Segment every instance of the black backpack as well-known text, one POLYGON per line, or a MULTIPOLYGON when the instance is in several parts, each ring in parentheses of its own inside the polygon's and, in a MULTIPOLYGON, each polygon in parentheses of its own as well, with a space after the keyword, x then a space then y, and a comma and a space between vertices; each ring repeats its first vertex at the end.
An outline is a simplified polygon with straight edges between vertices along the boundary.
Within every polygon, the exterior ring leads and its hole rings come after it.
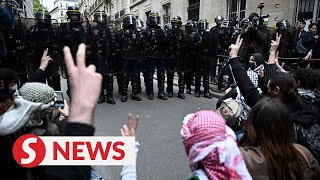
POLYGON ((320 117, 318 107, 313 104, 309 102, 307 102, 301 98, 299 102, 305 102, 299 107, 303 107, 290 114, 289 118, 293 124, 294 135, 294 139, 296 143, 300 144, 307 148, 313 155, 317 160, 319 163, 320 161, 320 117))

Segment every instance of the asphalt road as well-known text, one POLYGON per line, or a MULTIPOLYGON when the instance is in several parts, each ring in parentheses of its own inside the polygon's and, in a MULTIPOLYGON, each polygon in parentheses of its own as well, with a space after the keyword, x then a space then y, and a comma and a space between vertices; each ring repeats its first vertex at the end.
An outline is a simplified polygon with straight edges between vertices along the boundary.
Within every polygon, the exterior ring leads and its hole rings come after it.
MULTIPOLYGON (((180 133, 183 117, 188 114, 200 110, 209 109, 213 109, 217 100, 213 99, 197 98, 192 95, 186 94, 186 100, 178 99, 176 93, 174 97, 166 101, 157 99, 148 100, 144 92, 141 94, 142 102, 135 102, 130 99, 125 103, 120 103, 120 96, 117 92, 117 87, 115 83, 115 97, 116 105, 112 105, 105 103, 98 105, 95 114, 95 125, 96 131, 95 135, 112 136, 119 136, 122 125, 126 123, 128 113, 138 114, 140 117, 140 121, 138 129, 138 140, 141 146, 138 154, 137 165, 137 171, 138 179, 145 180, 185 180, 190 178, 190 171, 188 165, 188 159, 185 153, 180 133)), ((115 180, 120 179, 121 166, 96 166, 94 168, 98 174, 102 176, 106 180, 115 180)), ((154 84, 155 94, 157 94, 156 84, 154 84)), ((177 92, 177 86, 174 91, 177 92)))

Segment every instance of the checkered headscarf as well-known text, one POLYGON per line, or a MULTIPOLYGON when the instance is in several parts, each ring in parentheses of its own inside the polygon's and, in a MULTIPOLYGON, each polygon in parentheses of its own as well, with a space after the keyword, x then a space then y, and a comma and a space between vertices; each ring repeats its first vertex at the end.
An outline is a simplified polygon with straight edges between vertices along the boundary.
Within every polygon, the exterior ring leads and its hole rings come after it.
POLYGON ((238 179, 252 179, 246 167, 237 145, 235 134, 226 124, 224 119, 215 112, 206 110, 187 115, 184 119, 181 131, 181 133, 186 152, 189 157, 189 166, 193 172, 197 170, 198 163, 201 163, 208 178, 211 179, 229 179, 233 180, 238 179))

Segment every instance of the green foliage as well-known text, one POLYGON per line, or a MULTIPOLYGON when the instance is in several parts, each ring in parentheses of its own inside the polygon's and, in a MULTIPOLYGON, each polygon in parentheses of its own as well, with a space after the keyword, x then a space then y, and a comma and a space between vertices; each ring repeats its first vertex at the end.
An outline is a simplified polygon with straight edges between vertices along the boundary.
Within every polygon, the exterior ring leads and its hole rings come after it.
POLYGON ((45 8, 42 4, 41 5, 39 0, 33 0, 33 9, 35 14, 36 12, 37 14, 38 10, 45 9, 45 8))

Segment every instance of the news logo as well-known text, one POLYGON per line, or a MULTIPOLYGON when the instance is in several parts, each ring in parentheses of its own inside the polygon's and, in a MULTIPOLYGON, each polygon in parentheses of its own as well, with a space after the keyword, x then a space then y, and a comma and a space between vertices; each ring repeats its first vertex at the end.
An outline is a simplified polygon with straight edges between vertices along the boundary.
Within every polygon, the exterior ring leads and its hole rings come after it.
POLYGON ((135 141, 134 137, 101 137, 97 136, 93 137, 92 136, 88 137, 59 136, 51 137, 40 137, 30 134, 22 136, 15 141, 12 151, 13 155, 17 163, 26 168, 31 168, 40 165, 113 165, 133 165, 135 161, 134 152, 135 141))

